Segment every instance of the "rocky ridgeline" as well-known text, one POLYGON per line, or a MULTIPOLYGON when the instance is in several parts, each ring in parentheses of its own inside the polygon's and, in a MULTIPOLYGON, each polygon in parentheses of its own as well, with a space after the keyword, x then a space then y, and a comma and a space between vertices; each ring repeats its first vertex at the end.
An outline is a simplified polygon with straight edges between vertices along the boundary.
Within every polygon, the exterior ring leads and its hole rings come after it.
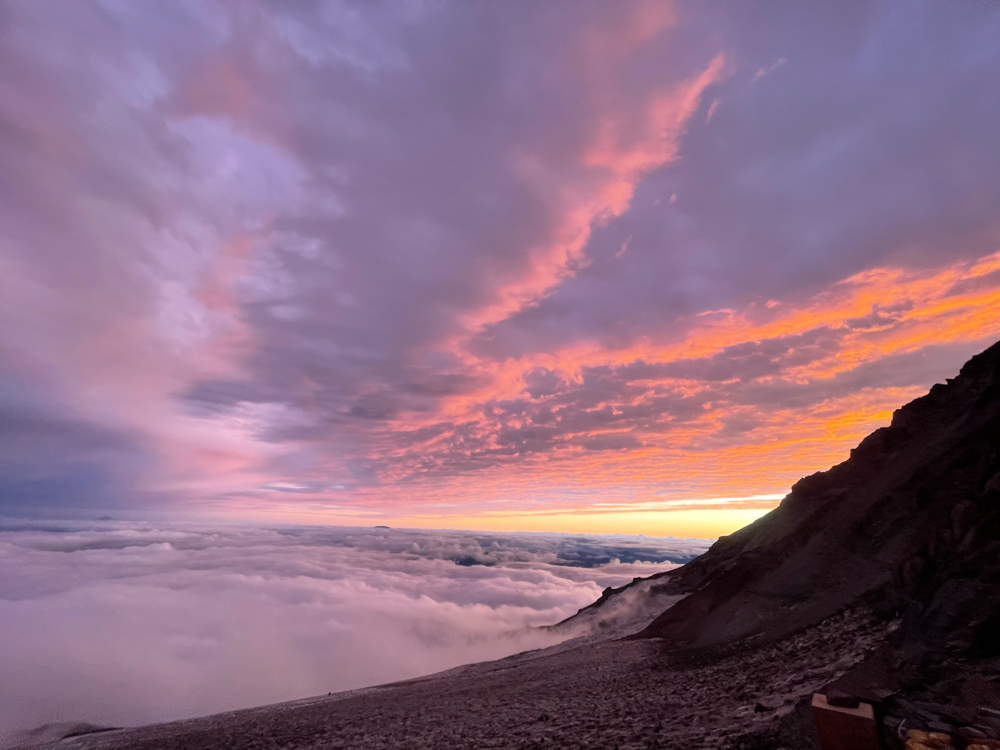
POLYGON ((908 636, 934 646, 946 644, 953 652, 1000 653, 1000 343, 966 363, 959 376, 895 412, 891 425, 869 435, 843 464, 800 480, 776 510, 718 543, 671 578, 671 587, 690 596, 652 622, 644 634, 700 647, 753 637, 771 641, 860 601, 872 602, 888 616, 903 616, 908 636))
MULTIPOLYGON (((720 542, 669 579, 670 591, 690 595, 655 619, 639 636, 663 638, 678 646, 711 651, 735 643, 773 643, 846 607, 868 605, 884 620, 898 620, 900 625, 872 655, 824 691, 843 691, 875 705, 887 747, 934 747, 945 741, 957 749, 980 744, 1000 748, 1000 523, 1000 343, 970 360, 955 378, 895 412, 891 425, 868 436, 842 465, 800 480, 776 510, 720 542)), ((778 736, 767 747, 781 747, 778 736)), ((802 738, 793 744, 810 747, 802 738)))

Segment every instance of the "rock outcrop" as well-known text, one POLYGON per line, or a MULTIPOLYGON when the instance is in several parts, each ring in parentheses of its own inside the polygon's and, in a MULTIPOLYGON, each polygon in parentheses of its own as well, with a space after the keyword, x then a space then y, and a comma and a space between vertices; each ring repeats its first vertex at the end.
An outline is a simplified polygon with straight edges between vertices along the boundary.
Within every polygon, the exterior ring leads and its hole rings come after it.
MULTIPOLYGON (((662 639, 669 651, 701 653, 708 658, 748 650, 762 651, 845 610, 866 609, 893 625, 884 641, 860 662, 820 690, 827 695, 863 700, 875 705, 883 746, 900 750, 914 745, 913 736, 950 737, 948 747, 1000 746, 1000 422, 1000 347, 999 343, 966 363, 958 376, 898 410, 889 426, 871 433, 838 467, 802 479, 774 511, 714 545, 707 553, 672 574, 664 585, 670 593, 686 596, 633 637, 662 639)), ((751 733, 733 748, 809 748, 817 746, 808 709, 804 701, 787 717, 760 733, 751 733)))
POLYGON ((887 617, 902 616, 907 643, 985 656, 1000 654, 1000 347, 999 343, 969 361, 957 376, 895 412, 891 425, 869 435, 842 464, 800 480, 775 511, 716 543, 708 552, 670 576, 672 592, 689 595, 653 621, 639 636, 658 637, 689 647, 716 647, 748 638, 762 643, 773 642, 859 602, 870 604, 887 617))

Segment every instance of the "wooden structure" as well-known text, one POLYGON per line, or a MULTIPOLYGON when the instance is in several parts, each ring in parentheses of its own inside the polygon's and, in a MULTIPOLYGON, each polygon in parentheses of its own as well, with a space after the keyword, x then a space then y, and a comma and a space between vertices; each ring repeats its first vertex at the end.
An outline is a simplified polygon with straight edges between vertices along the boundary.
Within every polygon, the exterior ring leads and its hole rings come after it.
POLYGON ((826 695, 815 693, 812 700, 812 708, 822 750, 879 750, 879 740, 877 726, 873 707, 867 703, 859 703, 857 707, 844 707, 829 705, 826 695))

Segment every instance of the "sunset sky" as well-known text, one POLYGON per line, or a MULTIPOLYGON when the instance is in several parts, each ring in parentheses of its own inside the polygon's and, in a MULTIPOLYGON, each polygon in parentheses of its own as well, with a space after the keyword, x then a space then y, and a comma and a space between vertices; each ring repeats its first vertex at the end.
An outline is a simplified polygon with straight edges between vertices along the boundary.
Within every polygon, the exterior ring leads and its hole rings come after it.
POLYGON ((634 0, 398 0, 188 0, 169 2, 7 0, 0 3, 0 515, 84 516, 144 514, 325 524, 622 533, 707 538, 730 532, 774 506, 800 476, 830 467, 901 406, 1000 337, 1000 8, 995 2, 677 2, 634 0))

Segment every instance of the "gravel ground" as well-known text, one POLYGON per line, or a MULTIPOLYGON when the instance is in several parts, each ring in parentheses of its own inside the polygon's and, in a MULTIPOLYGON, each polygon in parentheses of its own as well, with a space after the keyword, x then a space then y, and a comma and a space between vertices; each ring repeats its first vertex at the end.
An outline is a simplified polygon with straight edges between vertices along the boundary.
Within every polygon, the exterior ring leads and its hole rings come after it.
POLYGON ((668 651, 660 640, 611 640, 574 642, 489 663, 472 665, 429 677, 379 687, 183 721, 80 736, 43 746, 68 750, 150 750, 340 748, 353 750, 529 748, 633 749, 646 748, 719 748, 791 711, 794 704, 856 663, 885 636, 888 627, 861 610, 836 616, 773 647, 755 650, 745 645, 727 656, 697 659, 668 651))

